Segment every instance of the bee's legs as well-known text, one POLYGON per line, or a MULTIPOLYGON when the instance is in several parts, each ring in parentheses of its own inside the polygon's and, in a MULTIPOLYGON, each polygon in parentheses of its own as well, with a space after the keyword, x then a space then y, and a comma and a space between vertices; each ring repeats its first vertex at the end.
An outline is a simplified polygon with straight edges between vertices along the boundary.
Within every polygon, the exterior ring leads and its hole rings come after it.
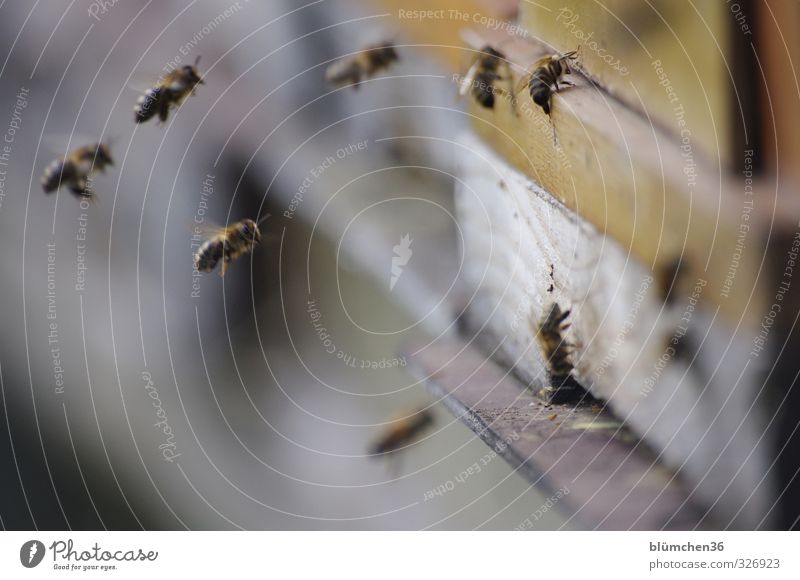
POLYGON ((69 188, 73 194, 80 196, 85 196, 87 192, 88 182, 84 179, 78 179, 72 183, 69 188))
POLYGON ((220 277, 224 276, 227 270, 229 262, 228 262, 227 258, 222 260, 224 261, 223 262, 220 271, 220 277))
POLYGON ((159 105, 159 118, 162 123, 166 122, 168 117, 169 110, 169 106, 170 102, 166 93, 160 98, 159 105))

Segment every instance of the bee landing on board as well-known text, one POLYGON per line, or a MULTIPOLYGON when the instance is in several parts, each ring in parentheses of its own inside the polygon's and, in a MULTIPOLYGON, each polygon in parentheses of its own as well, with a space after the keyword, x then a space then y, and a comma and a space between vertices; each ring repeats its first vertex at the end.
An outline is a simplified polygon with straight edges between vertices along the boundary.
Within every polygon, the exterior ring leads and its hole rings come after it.
POLYGON ((216 232, 198 248, 194 256, 195 267, 198 272, 210 272, 214 270, 218 263, 222 260, 220 276, 224 276, 230 262, 235 260, 245 254, 252 252, 261 241, 260 223, 270 216, 266 216, 257 223, 250 219, 244 219, 216 232))
POLYGON ((427 409, 422 409, 412 415, 391 424, 370 449, 369 454, 376 455, 389 454, 395 452, 413 442, 427 428, 433 424, 434 420, 432 412, 427 409))
MULTIPOLYGON (((572 82, 563 79, 564 75, 571 74, 570 62, 578 58, 578 49, 564 54, 554 54, 543 58, 533 64, 533 70, 524 76, 520 81, 515 93, 517 94, 527 87, 532 100, 541 107, 549 118, 551 114, 552 93, 561 91, 559 84, 569 87, 574 86, 572 82)), ((555 127, 553 131, 554 143, 556 142, 555 127)))
POLYGON ((47 166, 41 179, 43 190, 47 193, 54 192, 63 185, 68 187, 73 194, 80 198, 89 198, 93 195, 90 187, 92 175, 98 171, 104 171, 105 167, 113 164, 109 145, 98 143, 77 148, 72 151, 63 159, 56 159, 47 166))
POLYGON ((400 61, 393 42, 386 41, 378 44, 369 46, 358 53, 338 60, 330 65, 326 71, 325 77, 327 82, 339 86, 346 86, 350 85, 356 90, 362 80, 370 78, 382 70, 387 69, 393 62, 400 61))
POLYGON ((136 124, 146 122, 157 114, 161 123, 166 122, 170 108, 180 106, 187 97, 194 94, 197 84, 205 84, 198 72, 196 67, 199 61, 199 56, 193 65, 186 65, 172 71, 165 76, 154 86, 146 91, 138 100, 134 108, 136 124))
POLYGON ((568 403, 583 400, 591 401, 592 399, 588 394, 575 380, 572 375, 574 367, 570 359, 575 346, 567 341, 564 334, 571 324, 565 321, 570 316, 571 310, 562 311, 558 303, 553 303, 541 322, 534 327, 542 354, 548 367, 549 385, 540 391, 539 395, 550 403, 568 403))

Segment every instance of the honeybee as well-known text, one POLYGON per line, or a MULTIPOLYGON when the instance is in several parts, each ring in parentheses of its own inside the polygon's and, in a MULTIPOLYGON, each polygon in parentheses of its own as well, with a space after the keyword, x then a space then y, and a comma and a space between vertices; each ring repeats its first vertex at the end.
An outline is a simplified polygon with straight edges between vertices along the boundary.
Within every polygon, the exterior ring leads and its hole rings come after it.
POLYGON ((412 415, 392 423, 374 444, 370 449, 370 455, 379 455, 392 453, 412 442, 427 428, 433 424, 434 420, 433 413, 427 409, 421 409, 412 415))
POLYGON ((562 78, 565 74, 571 74, 570 61, 577 60, 578 50, 562 54, 554 54, 543 58, 533 64, 533 70, 522 78, 515 93, 518 93, 527 86, 530 95, 533 101, 542 108, 547 115, 551 115, 551 106, 552 94, 560 90, 559 84, 570 87, 575 84, 562 78))
POLYGON ((230 262, 253 250, 261 241, 261 233, 258 225, 270 216, 266 216, 257 223, 250 219, 245 219, 214 232, 212 236, 200 245, 194 256, 195 269, 200 272, 211 272, 222 259, 220 276, 224 276, 230 262))
MULTIPOLYGON (((504 78, 499 70, 504 69, 506 77, 510 79, 510 67, 503 53, 489 45, 485 45, 480 50, 466 76, 462 80, 459 93, 462 97, 470 92, 477 102, 486 108, 493 109, 495 104, 495 94, 508 94, 502 88, 495 86, 495 82, 504 78)), ((514 100, 512 95, 512 105, 514 100)))
POLYGON ((541 322, 535 328, 541 352, 548 365, 548 372, 550 384, 539 393, 550 402, 560 403, 588 397, 588 393, 576 382, 572 375, 574 368, 570 359, 575 346, 564 338, 564 333, 572 324, 565 321, 570 316, 571 310, 562 311, 558 303, 553 303, 541 322))
POLYGON ((80 147, 69 152, 66 157, 52 161, 45 169, 41 181, 41 185, 46 193, 54 192, 63 185, 67 186, 72 193, 80 198, 88 198, 93 195, 90 187, 92 175, 98 171, 104 171, 105 167, 114 163, 110 153, 110 148, 107 144, 97 143, 80 147))
POLYGON ((370 78, 382 70, 388 68, 391 64, 399 59, 393 42, 385 41, 374 45, 370 45, 356 54, 340 59, 333 63, 327 68, 325 76, 327 82, 340 86, 352 85, 356 90, 363 78, 370 78))
POLYGON ((496 82, 505 79, 510 83, 512 78, 510 65, 504 53, 490 45, 482 43, 481 39, 472 30, 462 30, 461 35, 463 40, 474 49, 479 49, 467 73, 463 78, 460 85, 459 93, 462 97, 470 92, 477 102, 487 109, 494 109, 496 94, 508 95, 516 112, 515 93, 496 86, 496 82))
POLYGON ((196 68, 201 57, 197 57, 194 65, 186 65, 172 71, 165 76, 155 85, 138 98, 134 110, 136 123, 142 123, 147 121, 157 114, 161 122, 166 122, 170 108, 180 106, 189 95, 194 95, 197 84, 205 84, 196 68))

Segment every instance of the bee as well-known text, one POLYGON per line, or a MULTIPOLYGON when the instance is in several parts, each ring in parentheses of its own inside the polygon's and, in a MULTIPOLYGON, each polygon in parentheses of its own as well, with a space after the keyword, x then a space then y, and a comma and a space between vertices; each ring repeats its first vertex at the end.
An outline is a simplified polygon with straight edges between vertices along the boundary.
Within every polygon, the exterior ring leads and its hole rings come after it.
POLYGON ((370 78, 382 70, 388 68, 393 62, 400 61, 393 42, 385 41, 368 47, 356 54, 340 59, 333 63, 327 68, 325 76, 327 82, 340 86, 352 85, 356 90, 363 78, 370 78))
POLYGON ((257 223, 250 219, 245 219, 214 232, 212 236, 200 245, 194 256, 195 269, 200 272, 211 272, 222 259, 220 277, 225 275, 229 263, 250 252, 261 242, 261 233, 258 225, 270 216, 266 216, 257 223))
POLYGON ((190 95, 194 95, 197 84, 205 84, 196 68, 201 57, 197 57, 194 65, 186 65, 172 71, 165 76, 155 85, 138 98, 134 110, 136 123, 142 123, 147 121, 157 114, 161 122, 166 122, 171 107, 178 107, 190 95))
MULTIPOLYGON (((494 109, 496 94, 507 95, 508 91, 496 86, 496 82, 505 79, 511 83, 511 67, 504 53, 488 44, 480 45, 480 39, 470 31, 462 31, 462 37, 466 43, 475 48, 481 47, 474 59, 467 73, 463 78, 460 86, 459 93, 462 97, 470 92, 477 102, 487 109, 494 109)), ((512 91, 509 96, 515 111, 515 95, 512 91)))
POLYGON ((388 428, 373 445, 370 449, 370 455, 379 455, 392 453, 412 442, 426 429, 433 424, 434 420, 432 412, 427 409, 421 409, 412 415, 400 420, 394 422, 388 428))
POLYGON ((91 185, 91 176, 98 171, 104 171, 105 167, 113 164, 109 144, 97 143, 75 149, 62 159, 56 159, 47 166, 41 179, 41 184, 46 194, 57 190, 63 185, 67 186, 74 195, 81 198, 88 198, 92 196, 91 185))
POLYGON ((533 64, 533 70, 522 78, 515 93, 518 93, 527 86, 530 95, 533 101, 550 117, 552 94, 560 90, 559 84, 570 87, 575 85, 570 81, 565 80, 561 77, 567 74, 571 74, 570 61, 577 60, 578 50, 562 54, 554 54, 543 58, 533 64))
POLYGON ((551 385, 541 390, 540 395, 552 403, 560 403, 591 398, 588 394, 575 380, 572 375, 574 367, 570 359, 575 346, 564 338, 564 333, 572 324, 566 321, 572 310, 562 311, 558 303, 553 303, 541 322, 535 328, 541 352, 548 365, 548 373, 551 385))

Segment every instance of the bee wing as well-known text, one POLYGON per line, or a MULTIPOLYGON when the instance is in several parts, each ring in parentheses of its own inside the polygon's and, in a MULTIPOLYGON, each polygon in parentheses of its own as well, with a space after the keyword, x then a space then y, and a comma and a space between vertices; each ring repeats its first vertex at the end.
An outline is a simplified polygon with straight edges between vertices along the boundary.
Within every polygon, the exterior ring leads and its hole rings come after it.
POLYGON ((156 85, 167 76, 167 72, 160 75, 149 71, 134 71, 126 83, 126 87, 138 93, 143 93, 156 85))
POLYGON ((519 80, 517 84, 515 85, 513 93, 516 95, 520 93, 529 83, 533 73, 531 71, 527 71, 519 80))
POLYGON ((108 142, 108 135, 103 135, 104 139, 98 139, 97 137, 82 133, 49 133, 42 138, 43 150, 50 154, 61 158, 65 157, 71 152, 81 147, 96 144, 102 141, 108 142))
POLYGON ((211 222, 210 223, 204 222, 199 224, 192 220, 187 226, 187 229, 194 233, 199 233, 206 239, 210 239, 222 235, 226 235, 229 229, 211 222))
POLYGON ((465 76, 461 80, 459 91, 460 96, 465 96, 468 92, 474 81, 480 64, 480 56, 476 54, 475 60, 465 76))
POLYGON ((464 43, 472 48, 477 50, 481 50, 486 44, 480 37, 473 29, 466 28, 460 30, 459 34, 464 43))

